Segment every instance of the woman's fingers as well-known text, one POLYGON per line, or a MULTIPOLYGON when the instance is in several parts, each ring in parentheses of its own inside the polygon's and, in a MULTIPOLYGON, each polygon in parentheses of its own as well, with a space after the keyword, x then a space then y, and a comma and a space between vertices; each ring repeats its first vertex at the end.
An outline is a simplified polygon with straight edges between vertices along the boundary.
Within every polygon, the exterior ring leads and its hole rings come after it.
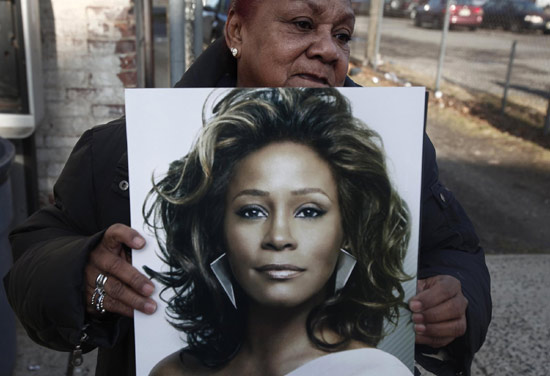
POLYGON ((132 317, 134 308, 149 315, 156 310, 156 303, 150 297, 154 290, 154 286, 148 278, 131 265, 124 249, 125 247, 140 248, 145 244, 144 239, 134 230, 127 226, 120 224, 115 224, 107 229, 102 240, 90 254, 88 263, 85 268, 86 294, 88 312, 97 314, 102 308, 109 312, 113 312, 132 317), (101 274, 107 277, 103 286, 99 288, 97 278, 101 274), (100 295, 104 295, 101 299, 101 308, 97 303, 100 295))
POLYGON ((137 249, 141 249, 145 245, 145 241, 143 237, 136 231, 130 227, 122 224, 114 224, 107 229, 100 244, 102 246, 106 249, 114 253, 118 252, 122 247, 124 245, 131 248, 137 249))
MULTIPOLYGON (((144 297, 136 293, 119 280, 113 276, 108 276, 104 286, 103 308, 108 312, 117 313, 125 316, 132 317, 133 315, 133 310, 138 310, 147 314, 151 314, 155 312, 157 305, 152 299, 144 297)), ((89 307, 88 312, 97 314, 99 312, 96 307, 98 301, 99 295, 97 294, 93 305, 91 304, 93 295, 95 290, 95 283, 93 286, 87 285, 89 307)), ((98 270, 96 274, 100 274, 98 270)))
POLYGON ((409 301, 409 307, 413 313, 412 319, 415 324, 416 340, 416 344, 424 344, 434 347, 441 347, 448 344, 465 333, 467 328, 466 311, 468 305, 468 301, 462 293, 460 282, 455 277, 444 275, 427 278, 419 282, 419 293, 409 301))
POLYGON ((150 296, 154 290, 154 286, 150 280, 146 276, 141 273, 128 262, 124 256, 118 256, 102 248, 95 250, 90 254, 90 262, 105 275, 114 276, 138 293, 144 296, 150 296))

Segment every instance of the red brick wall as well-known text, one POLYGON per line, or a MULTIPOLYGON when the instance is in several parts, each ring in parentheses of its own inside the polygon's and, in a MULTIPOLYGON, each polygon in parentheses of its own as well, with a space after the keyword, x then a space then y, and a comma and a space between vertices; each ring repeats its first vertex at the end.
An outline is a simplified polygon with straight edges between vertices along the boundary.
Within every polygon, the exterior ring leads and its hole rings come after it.
POLYGON ((90 127, 118 118, 124 114, 124 87, 137 87, 136 36, 136 27, 133 0, 50 0, 40 1, 45 102, 45 119, 39 126, 36 133, 40 197, 43 204, 50 200, 53 185, 59 174, 72 148, 82 133, 90 127))

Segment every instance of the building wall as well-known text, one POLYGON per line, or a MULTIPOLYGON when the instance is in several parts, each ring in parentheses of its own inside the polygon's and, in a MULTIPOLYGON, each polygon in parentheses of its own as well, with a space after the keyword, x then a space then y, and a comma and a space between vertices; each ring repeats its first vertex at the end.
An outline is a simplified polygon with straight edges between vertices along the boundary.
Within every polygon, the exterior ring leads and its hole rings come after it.
POLYGON ((124 114, 124 87, 137 87, 136 46, 135 18, 132 0, 40 0, 45 107, 45 118, 36 131, 39 188, 41 205, 45 204, 52 199, 52 188, 79 136, 88 128, 118 118, 124 114))

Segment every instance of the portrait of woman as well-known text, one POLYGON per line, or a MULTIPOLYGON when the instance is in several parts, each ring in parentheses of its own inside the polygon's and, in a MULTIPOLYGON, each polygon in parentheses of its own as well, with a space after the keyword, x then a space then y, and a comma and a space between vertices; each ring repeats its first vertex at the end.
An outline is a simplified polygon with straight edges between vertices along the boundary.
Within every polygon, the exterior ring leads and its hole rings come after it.
POLYGON ((156 364, 151 375, 307 375, 311 374, 376 375, 386 372, 392 375, 409 375, 409 369, 393 356, 375 348, 397 321, 406 298, 401 284, 412 277, 402 271, 410 234, 409 211, 390 180, 380 136, 352 114, 348 100, 337 89, 314 89, 267 88, 263 89, 234 89, 215 102, 211 117, 204 117, 204 126, 188 154, 171 164, 165 176, 156 179, 143 207, 145 221, 157 238, 161 257, 168 266, 166 271, 145 270, 169 292, 167 314, 172 325, 187 335, 186 346, 156 364))

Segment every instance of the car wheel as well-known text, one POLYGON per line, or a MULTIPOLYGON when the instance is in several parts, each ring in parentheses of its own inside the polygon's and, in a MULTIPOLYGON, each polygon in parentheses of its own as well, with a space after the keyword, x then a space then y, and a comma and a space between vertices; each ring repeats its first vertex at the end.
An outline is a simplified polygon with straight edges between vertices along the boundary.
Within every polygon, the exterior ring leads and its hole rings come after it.
POLYGON ((469 27, 469 30, 472 31, 476 31, 477 29, 477 27, 476 26, 473 26, 469 27))
POLYGON ((443 27, 443 23, 441 18, 435 18, 433 22, 433 28, 436 29, 442 29, 443 27))
POLYGON ((422 25, 422 23, 420 18, 417 14, 414 19, 414 25, 417 27, 421 27, 422 25))

